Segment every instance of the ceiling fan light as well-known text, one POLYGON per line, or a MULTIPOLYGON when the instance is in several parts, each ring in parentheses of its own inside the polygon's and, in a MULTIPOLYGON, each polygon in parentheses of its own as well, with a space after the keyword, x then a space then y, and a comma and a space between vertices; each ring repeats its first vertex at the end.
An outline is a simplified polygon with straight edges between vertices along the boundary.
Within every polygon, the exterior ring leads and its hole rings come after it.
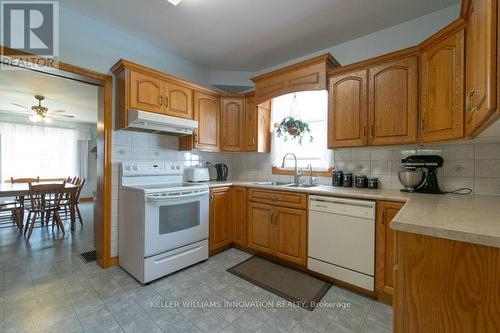
POLYGON ((176 6, 183 0, 166 0, 175 6, 176 6))
POLYGON ((42 118, 40 115, 36 114, 29 117, 29 119, 30 121, 35 122, 39 122, 43 119, 42 118))

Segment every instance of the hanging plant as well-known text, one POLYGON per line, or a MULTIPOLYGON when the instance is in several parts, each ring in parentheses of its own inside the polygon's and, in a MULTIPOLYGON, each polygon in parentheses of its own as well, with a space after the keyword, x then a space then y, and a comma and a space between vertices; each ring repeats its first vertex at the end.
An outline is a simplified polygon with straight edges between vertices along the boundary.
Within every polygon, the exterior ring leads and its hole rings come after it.
POLYGON ((274 125, 276 129, 276 133, 277 137, 283 138, 283 141, 287 141, 290 136, 292 140, 298 140, 298 143, 301 145, 306 134, 310 136, 310 142, 312 142, 313 138, 310 133, 311 131, 309 126, 307 123, 295 118, 291 116, 288 116, 283 119, 281 123, 277 123, 274 125))

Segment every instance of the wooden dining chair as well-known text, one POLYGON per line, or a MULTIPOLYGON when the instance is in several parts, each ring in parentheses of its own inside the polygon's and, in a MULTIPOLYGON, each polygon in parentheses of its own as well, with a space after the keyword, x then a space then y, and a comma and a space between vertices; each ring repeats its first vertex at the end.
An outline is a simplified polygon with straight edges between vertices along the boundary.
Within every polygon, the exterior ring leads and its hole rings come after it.
POLYGON ((24 236, 28 232, 27 239, 28 241, 30 239, 37 217, 41 217, 42 224, 45 216, 52 216, 52 228, 56 225, 58 229, 65 233, 63 224, 59 214, 61 200, 63 196, 66 182, 55 184, 42 184, 34 185, 29 182, 29 196, 31 205, 29 209, 29 219, 24 229, 24 236))
POLYGON ((11 176, 10 181, 12 184, 19 183, 36 183, 40 181, 40 177, 39 176, 35 178, 17 178, 17 179, 12 177, 11 176))
POLYGON ((75 213, 76 213, 78 218, 81 225, 82 227, 83 225, 82 217, 81 215, 79 207, 79 204, 81 192, 86 182, 86 181, 85 177, 84 179, 79 179, 79 180, 78 184, 77 182, 78 188, 74 196, 74 201, 75 213))
POLYGON ((68 211, 70 209, 71 204, 73 204, 75 216, 77 216, 82 227, 83 225, 83 221, 81 213, 79 207, 79 202, 82 189, 86 182, 85 178, 83 179, 77 178, 74 185, 78 186, 72 197, 70 191, 66 189, 61 202, 61 207, 64 211, 66 216, 68 211))

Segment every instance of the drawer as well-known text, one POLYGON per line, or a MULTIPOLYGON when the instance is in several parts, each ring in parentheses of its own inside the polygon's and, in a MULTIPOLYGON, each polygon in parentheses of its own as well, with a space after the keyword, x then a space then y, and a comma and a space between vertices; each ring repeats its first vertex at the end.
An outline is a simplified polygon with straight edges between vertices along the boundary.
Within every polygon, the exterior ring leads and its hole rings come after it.
POLYGON ((271 204, 276 206, 280 206, 293 208, 306 209, 307 207, 307 195, 302 193, 294 193, 290 192, 274 191, 255 189, 249 189, 249 201, 255 202, 271 204))

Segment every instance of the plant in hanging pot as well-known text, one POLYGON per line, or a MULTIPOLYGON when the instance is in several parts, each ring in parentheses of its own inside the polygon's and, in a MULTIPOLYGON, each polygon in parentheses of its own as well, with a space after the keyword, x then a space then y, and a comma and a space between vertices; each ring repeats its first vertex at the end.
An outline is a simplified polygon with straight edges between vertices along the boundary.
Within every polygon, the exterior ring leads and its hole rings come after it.
POLYGON ((275 123, 276 133, 277 137, 283 138, 284 141, 287 141, 289 136, 293 140, 298 140, 298 144, 303 144, 303 140, 306 134, 310 136, 310 142, 312 142, 313 138, 310 133, 311 133, 310 127, 307 123, 302 121, 291 116, 288 116, 283 119, 281 123, 275 123))

